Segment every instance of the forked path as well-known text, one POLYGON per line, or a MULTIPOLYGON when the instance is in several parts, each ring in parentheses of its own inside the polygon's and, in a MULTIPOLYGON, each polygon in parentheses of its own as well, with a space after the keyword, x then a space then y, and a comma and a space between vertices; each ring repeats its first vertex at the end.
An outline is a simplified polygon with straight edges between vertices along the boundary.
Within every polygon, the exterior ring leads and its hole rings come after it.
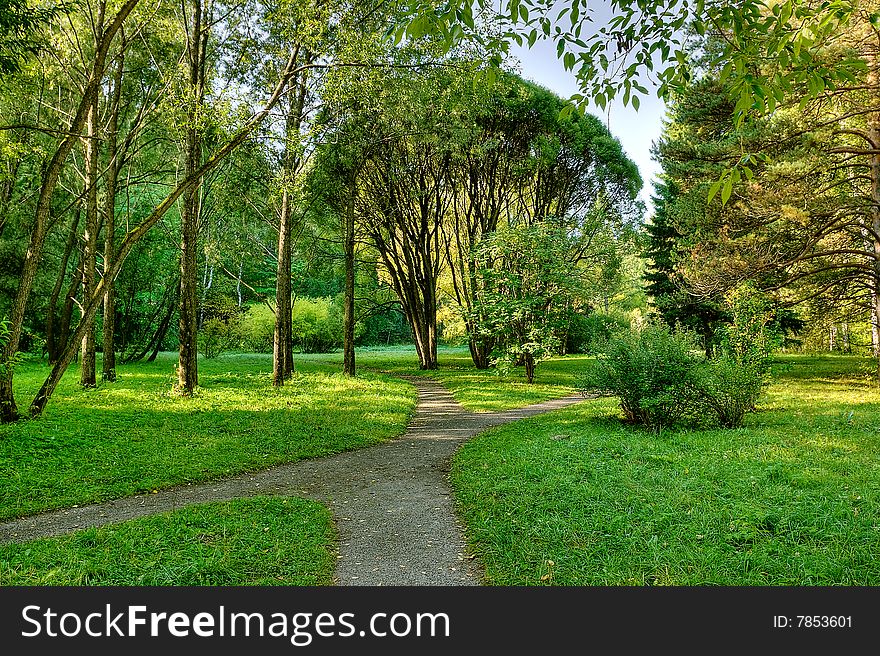
POLYGON ((488 428, 577 403, 581 397, 558 399, 515 410, 495 413, 471 413, 464 410, 441 384, 427 378, 408 378, 418 388, 417 410, 405 434, 382 444, 322 458, 303 461, 215 481, 175 487, 148 494, 37 515, 0 524, 0 543, 57 535, 85 528, 118 522, 204 502, 229 500, 260 494, 302 496, 326 503, 334 513, 340 538, 336 578, 340 585, 478 585, 480 580, 479 564, 467 556, 464 534, 455 514, 447 477, 451 457, 462 442, 488 428))

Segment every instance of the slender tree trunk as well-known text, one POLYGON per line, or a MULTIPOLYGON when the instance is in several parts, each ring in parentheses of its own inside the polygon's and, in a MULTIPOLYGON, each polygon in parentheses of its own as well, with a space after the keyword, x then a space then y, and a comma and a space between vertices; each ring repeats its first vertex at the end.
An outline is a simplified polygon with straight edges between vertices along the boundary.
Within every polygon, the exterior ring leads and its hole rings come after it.
POLYGON ((355 229, 355 196, 357 192, 356 181, 356 174, 353 170, 351 176, 348 203, 344 215, 343 238, 345 266, 345 282, 344 299, 343 374, 352 377, 356 375, 356 367, 354 341, 355 329, 355 229))
POLYGON ((243 266, 243 259, 240 259, 237 281, 236 289, 237 293, 237 307, 241 308, 243 304, 242 286, 243 266))
POLYGON ((293 200, 291 194, 291 187, 300 163, 298 151, 293 145, 299 145, 301 137, 302 115, 305 104, 307 90, 305 73, 297 81, 297 93, 290 93, 285 124, 285 134, 287 142, 282 168, 283 188, 281 209, 279 219, 278 248, 278 261, 276 273, 276 318, 273 339, 273 385, 279 387, 294 374, 292 323, 292 293, 291 280, 293 225, 293 200))
POLYGON ((73 315, 76 304, 76 295, 81 290, 83 277, 82 256, 80 252, 79 262, 69 286, 67 292, 61 318, 57 343, 58 343, 56 362, 61 357, 60 354, 64 352, 68 347, 71 337, 71 326, 73 322, 73 315))
POLYGON ((875 358, 880 358, 880 303, 878 303, 878 295, 876 289, 872 289, 871 296, 871 335, 872 353, 875 358))
MULTIPOLYGON (((183 192, 181 207, 180 300, 179 323, 179 354, 177 391, 186 396, 191 395, 198 385, 198 292, 197 259, 200 200, 199 185, 192 185, 183 192)), ((207 28, 203 29, 205 10, 202 0, 190 0, 190 14, 187 21, 187 58, 189 66, 189 90, 191 94, 185 137, 185 175, 188 179, 200 168, 202 161, 202 137, 198 123, 205 94, 205 58, 208 35, 207 28)))
MULTIPOLYGON (((96 261, 99 225, 97 192, 98 174, 98 150, 97 127, 99 98, 97 90, 93 93, 92 104, 86 119, 86 132, 84 162, 87 187, 85 191, 86 201, 86 221, 83 238, 83 299, 88 298, 93 294, 96 284, 96 261)), ((85 333, 81 343, 81 361, 80 384, 87 388, 96 386, 96 340, 94 319, 84 316, 80 319, 86 323, 85 333)))
POLYGON ((535 373, 535 362, 533 354, 529 352, 524 354, 524 359, 525 371, 528 385, 534 383, 535 373))
MULTIPOLYGON (((106 278, 111 269, 115 254, 115 233, 116 229, 115 214, 117 181, 119 173, 118 130, 122 80, 124 71, 124 56, 126 48, 125 33, 121 30, 122 43, 118 57, 111 102, 107 141, 108 165, 106 176, 106 191, 104 209, 104 228, 105 232, 103 274, 106 278)), ((103 307, 102 380, 109 382, 116 382, 115 316, 116 312, 115 281, 111 279, 106 282, 103 307)))
MULTIPOLYGON (((872 242, 874 259, 873 264, 873 281, 875 291, 880 285, 880 149, 880 112, 875 111, 868 114, 867 125, 868 137, 875 149, 870 159, 871 198, 872 202, 871 217, 871 224, 873 232, 872 242)), ((875 52, 871 60, 867 80, 872 99, 876 104, 880 98, 880 63, 875 52)), ((875 293, 873 297, 874 304, 872 309, 874 316, 880 316, 880 297, 875 293)), ((876 382, 880 386, 880 350, 875 354, 876 368, 876 382)))
POLYGON ((291 263, 292 255, 291 240, 292 236, 291 219, 290 194, 285 180, 285 187, 282 194, 282 203, 279 226, 278 259, 276 275, 276 316, 273 340, 273 385, 280 388, 292 372, 292 369, 288 371, 288 363, 292 361, 291 327, 292 320, 291 287, 291 263))

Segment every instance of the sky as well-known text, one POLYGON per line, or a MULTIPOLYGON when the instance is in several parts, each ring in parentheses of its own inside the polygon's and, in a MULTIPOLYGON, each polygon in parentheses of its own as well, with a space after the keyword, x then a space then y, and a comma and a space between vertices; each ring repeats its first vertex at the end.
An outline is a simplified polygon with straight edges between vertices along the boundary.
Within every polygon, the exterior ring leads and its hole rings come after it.
MULTIPOLYGON (((660 137, 665 109, 663 102, 656 97, 655 88, 646 84, 651 94, 640 98, 642 104, 637 112, 632 106, 624 107, 620 100, 615 100, 607 113, 595 107, 591 112, 603 121, 614 136, 619 139, 626 153, 639 168, 644 184, 640 197, 645 203, 650 215, 652 206, 650 200, 652 189, 651 182, 659 172, 659 165, 651 159, 651 144, 660 137)), ((566 71, 557 57, 553 42, 538 42, 531 48, 514 46, 511 53, 521 62, 521 72, 524 77, 545 87, 566 98, 579 91, 577 83, 573 73, 566 71)))

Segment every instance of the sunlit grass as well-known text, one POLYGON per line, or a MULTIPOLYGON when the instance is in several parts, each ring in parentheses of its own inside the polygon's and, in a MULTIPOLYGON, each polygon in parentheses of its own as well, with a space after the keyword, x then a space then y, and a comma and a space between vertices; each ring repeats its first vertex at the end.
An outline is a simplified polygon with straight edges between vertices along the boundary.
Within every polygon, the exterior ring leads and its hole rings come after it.
MULTIPOLYGON (((413 347, 395 347, 387 349, 359 349, 357 353, 357 364, 363 368, 412 375, 424 375, 438 380, 451 390, 456 400, 467 410, 478 412, 507 410, 566 396, 574 392, 577 377, 590 360, 589 356, 575 355, 555 358, 539 364, 536 375, 536 383, 526 384, 523 368, 516 368, 514 372, 506 376, 499 376, 494 369, 480 371, 475 369, 467 347, 442 347, 438 349, 439 369, 427 372, 418 370, 418 360, 413 347)), ((341 361, 340 353, 324 357, 331 361, 341 361)))
MULTIPOLYGON (((270 356, 230 356, 200 362, 200 388, 191 399, 173 394, 175 358, 169 353, 153 363, 119 367, 120 381, 84 391, 78 386, 75 367, 66 376, 41 419, 0 427, 0 517, 9 518, 51 509, 113 498, 173 485, 204 480, 369 445, 402 433, 414 408, 416 394, 410 383, 368 372, 353 380, 340 375, 336 367, 303 358, 293 379, 281 389, 272 388, 270 356)), ((18 390, 23 405, 45 376, 45 366, 26 364, 17 373, 18 390)))
POLYGON ((867 374, 873 364, 866 359, 839 357, 815 358, 788 356, 777 359, 777 377, 758 413, 748 416, 744 427, 736 430, 664 431, 659 434, 623 425, 615 400, 602 399, 493 430, 466 444, 455 459, 452 478, 472 547, 485 563, 488 583, 503 585, 880 585, 880 392, 867 374))
POLYGON ((0 585, 287 585, 326 585, 331 583, 335 559, 335 533, 329 511, 318 503, 297 498, 255 497, 235 501, 200 505, 58 537, 0 546, 0 585))

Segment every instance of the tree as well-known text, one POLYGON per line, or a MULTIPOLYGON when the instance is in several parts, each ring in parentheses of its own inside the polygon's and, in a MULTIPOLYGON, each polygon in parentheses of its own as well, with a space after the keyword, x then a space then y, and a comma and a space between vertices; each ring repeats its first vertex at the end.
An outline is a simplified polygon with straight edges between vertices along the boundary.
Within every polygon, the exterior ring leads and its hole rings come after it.
MULTIPOLYGON (((44 172, 28 248, 23 265, 17 294, 13 303, 10 321, 10 334, 3 350, 2 359, 8 361, 14 358, 18 351, 24 317, 43 250, 48 229, 52 197, 64 163, 73 148, 86 121, 93 99, 104 73, 107 54, 118 31, 139 0, 126 0, 115 15, 97 35, 95 52, 85 86, 72 120, 69 132, 59 143, 44 172)), ((19 416, 13 393, 13 369, 9 367, 0 380, 0 421, 7 422, 16 420, 19 416)), ((85 337, 85 330, 77 339, 85 337)))
POLYGON ((524 365, 528 383, 534 383, 536 364, 558 352, 559 335, 566 324, 571 303, 580 294, 583 283, 583 271, 569 265, 570 236, 560 223, 550 219, 531 225, 524 223, 505 226, 485 237, 474 253, 475 263, 485 281, 475 300, 473 321, 478 335, 491 335, 503 349, 496 359, 496 364, 503 371, 520 362, 524 365))

